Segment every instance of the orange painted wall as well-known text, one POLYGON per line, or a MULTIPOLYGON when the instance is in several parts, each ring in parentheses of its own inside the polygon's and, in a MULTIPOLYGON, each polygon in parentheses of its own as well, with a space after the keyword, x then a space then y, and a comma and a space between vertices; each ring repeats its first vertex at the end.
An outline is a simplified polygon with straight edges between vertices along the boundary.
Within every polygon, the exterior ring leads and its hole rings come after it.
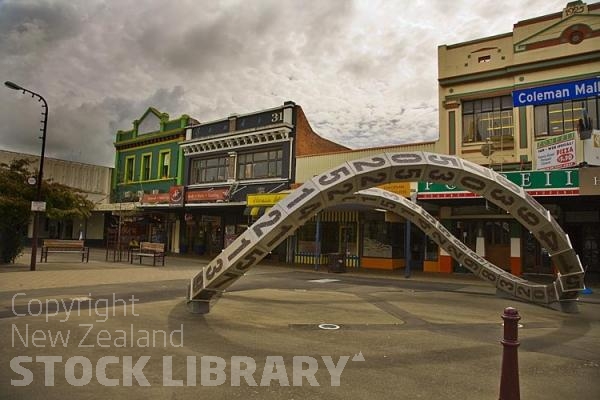
POLYGON ((424 261, 423 266, 423 271, 426 272, 440 272, 440 265, 439 261, 424 261))
POLYGON ((439 272, 448 273, 452 273, 452 257, 448 256, 440 255, 439 258, 439 272))
POLYGON ((362 268, 372 269, 393 270, 401 268, 405 266, 405 259, 392 259, 374 258, 370 258, 362 257, 360 263, 362 268))
POLYGON ((521 276, 522 272, 522 261, 520 257, 511 257, 510 259, 510 263, 511 273, 516 276, 521 276))

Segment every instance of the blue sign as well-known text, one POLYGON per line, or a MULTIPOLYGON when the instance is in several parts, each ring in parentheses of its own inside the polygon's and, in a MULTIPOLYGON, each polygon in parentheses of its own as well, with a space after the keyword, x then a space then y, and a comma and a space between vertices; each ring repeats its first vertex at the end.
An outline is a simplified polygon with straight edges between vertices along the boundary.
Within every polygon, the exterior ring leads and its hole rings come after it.
POLYGON ((518 107, 530 105, 537 105, 564 102, 562 101, 598 96, 600 95, 600 77, 595 78, 552 85, 513 91, 512 95, 514 107, 518 107))

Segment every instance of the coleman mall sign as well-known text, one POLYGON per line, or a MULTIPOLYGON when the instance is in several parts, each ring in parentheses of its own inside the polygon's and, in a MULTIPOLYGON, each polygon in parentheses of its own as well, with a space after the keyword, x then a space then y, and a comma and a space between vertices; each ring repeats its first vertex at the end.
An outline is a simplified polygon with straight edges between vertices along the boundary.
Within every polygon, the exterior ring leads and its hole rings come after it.
POLYGON ((519 107, 531 105, 538 105, 556 103, 560 103, 567 100, 572 100, 584 98, 593 97, 600 95, 600 78, 594 76, 594 78, 557 84, 539 87, 530 88, 519 90, 515 90, 512 94, 514 107, 519 107))
MULTIPOLYGON (((512 182, 524 188, 527 193, 533 196, 574 196, 579 195, 579 170, 575 169, 562 169, 564 170, 541 171, 517 171, 500 173, 512 182)), ((469 198, 482 197, 456 186, 439 184, 424 182, 419 182, 417 198, 421 200, 432 199, 446 199, 469 198)))

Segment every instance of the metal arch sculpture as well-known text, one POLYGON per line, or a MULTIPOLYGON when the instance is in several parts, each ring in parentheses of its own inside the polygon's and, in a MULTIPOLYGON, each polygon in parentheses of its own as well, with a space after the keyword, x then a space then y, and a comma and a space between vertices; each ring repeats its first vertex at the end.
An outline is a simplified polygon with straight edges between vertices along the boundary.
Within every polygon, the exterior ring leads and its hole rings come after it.
POLYGON ((210 309, 210 301, 217 298, 222 292, 286 238, 318 212, 329 207, 343 202, 372 201, 374 206, 396 212, 406 217, 416 215, 415 223, 442 246, 452 256, 483 279, 493 284, 499 289, 521 299, 540 304, 557 307, 567 312, 575 312, 578 293, 584 288, 583 282, 584 272, 579 258, 573 249, 568 237, 546 209, 517 185, 492 170, 454 156, 423 152, 394 152, 346 162, 309 180, 274 206, 197 274, 191 279, 188 297, 194 312, 207 313, 210 309), (459 186, 483 197, 508 212, 531 232, 548 251, 554 265, 559 271, 556 281, 548 285, 533 284, 504 271, 472 252, 448 231, 433 217, 416 205, 397 195, 384 191, 359 191, 387 183, 397 182, 426 181, 459 186))

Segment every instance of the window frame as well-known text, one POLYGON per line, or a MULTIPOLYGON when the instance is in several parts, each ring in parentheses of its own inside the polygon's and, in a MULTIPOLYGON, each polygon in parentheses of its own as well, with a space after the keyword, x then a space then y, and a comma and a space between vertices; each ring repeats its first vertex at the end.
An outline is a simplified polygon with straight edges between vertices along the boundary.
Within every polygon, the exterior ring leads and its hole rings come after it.
POLYGON ((515 131, 515 122, 514 109, 510 95, 499 96, 475 99, 462 101, 462 111, 461 115, 462 131, 461 139, 463 144, 482 143, 494 137, 514 137, 515 131))
POLYGON ((168 179, 170 178, 171 168, 171 150, 169 149, 167 150, 161 150, 159 153, 158 176, 159 179, 168 179), (167 165, 165 165, 165 159, 168 155, 168 161, 167 165), (166 166, 166 175, 162 172, 164 172, 164 167, 166 166))
MULTIPOLYGON (((600 129, 600 100, 596 97, 588 97, 583 99, 579 99, 533 106, 534 124, 533 130, 535 138, 551 137, 578 130, 577 129, 579 119, 583 117, 583 109, 589 110, 587 114, 592 120, 592 125, 593 129, 600 129), (561 129, 554 131, 551 128, 551 114, 557 114, 559 110, 551 110, 551 107, 556 107, 560 105, 562 118, 560 121, 561 129), (572 124, 568 129, 565 123, 565 104, 571 105, 567 111, 571 113, 571 118, 567 120, 572 124), (539 123, 538 113, 542 114, 539 117, 544 117, 545 126, 544 130, 540 129, 539 123), (574 107, 577 103, 580 107, 578 108, 574 107)), ((559 123, 559 119, 554 122, 559 123)))
POLYGON ((123 178, 123 183, 135 182, 135 162, 136 156, 134 155, 130 155, 132 156, 126 156, 125 159, 125 166, 123 178))
POLYGON ((148 181, 152 179, 152 154, 153 153, 149 152, 148 153, 144 153, 141 155, 140 166, 140 181, 148 181), (146 158, 148 161, 147 166, 145 163, 146 158), (146 177, 146 173, 147 171, 147 175, 146 177))
POLYGON ((236 166, 237 173, 235 177, 239 180, 247 180, 272 179, 281 178, 283 174, 283 164, 284 154, 282 148, 269 148, 258 151, 240 153, 237 155, 236 166), (264 172, 257 175, 257 173, 264 169, 264 172))
POLYGON ((206 157, 193 159, 190 163, 190 176, 189 183, 190 185, 227 182, 229 179, 229 163, 230 157, 226 154, 224 155, 220 155, 216 157, 206 157), (216 170, 216 175, 217 179, 211 180, 207 179, 209 169, 210 170, 216 170), (218 161, 216 166, 209 166, 208 163, 214 160, 218 161), (219 173, 222 168, 223 179, 219 179, 219 173))

